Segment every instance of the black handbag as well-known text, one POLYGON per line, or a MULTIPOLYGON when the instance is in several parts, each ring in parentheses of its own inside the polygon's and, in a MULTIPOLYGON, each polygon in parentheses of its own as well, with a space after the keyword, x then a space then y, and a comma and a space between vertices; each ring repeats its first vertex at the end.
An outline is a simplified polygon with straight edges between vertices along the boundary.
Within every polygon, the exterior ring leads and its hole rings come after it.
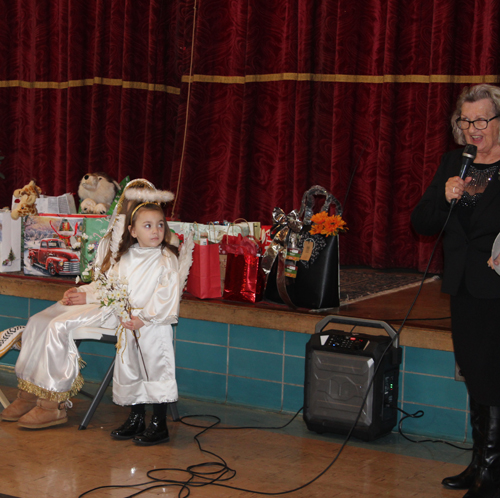
POLYGON ((274 225, 271 233, 273 240, 263 259, 263 268, 267 278, 264 297, 269 301, 286 304, 293 308, 300 307, 312 309, 335 308, 340 306, 340 295, 339 244, 338 235, 326 237, 320 234, 311 234, 311 219, 313 215, 316 196, 325 196, 325 201, 320 210, 328 213, 330 207, 333 203, 337 215, 342 215, 342 209, 338 200, 323 187, 314 186, 304 193, 300 211, 293 211, 287 216, 279 207, 273 210, 274 225), (288 276, 290 263, 288 256, 295 248, 297 253, 302 253, 305 244, 313 247, 308 260, 300 260, 292 263, 296 269, 295 277, 288 276))

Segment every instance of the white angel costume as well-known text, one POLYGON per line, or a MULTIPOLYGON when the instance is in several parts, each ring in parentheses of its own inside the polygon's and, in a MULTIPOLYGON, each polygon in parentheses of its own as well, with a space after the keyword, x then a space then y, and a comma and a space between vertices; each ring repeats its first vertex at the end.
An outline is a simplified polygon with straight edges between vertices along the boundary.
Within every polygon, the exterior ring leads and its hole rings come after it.
MULTIPOLYGON (((113 401, 120 405, 175 402, 178 397, 175 368, 172 324, 177 323, 181 294, 191 262, 192 239, 188 239, 181 249, 179 259, 169 251, 160 247, 144 247, 134 244, 110 270, 127 280, 130 303, 133 309, 132 314, 137 316, 146 324, 138 330, 140 351, 137 346, 132 331, 120 327, 121 338, 114 369, 113 386, 113 401)), ((20 389, 53 401, 64 401, 75 395, 83 385, 83 379, 80 373, 81 359, 71 333, 79 327, 90 326, 110 329, 110 335, 114 335, 119 326, 119 320, 109 308, 101 308, 95 297, 96 283, 78 287, 79 291, 87 293, 87 304, 66 306, 59 302, 30 318, 23 333, 21 352, 15 367, 20 389)), ((95 260, 99 260, 117 235, 114 233, 112 238, 100 247, 95 260)), ((115 232, 121 234, 123 227, 117 230, 115 226, 115 232)))

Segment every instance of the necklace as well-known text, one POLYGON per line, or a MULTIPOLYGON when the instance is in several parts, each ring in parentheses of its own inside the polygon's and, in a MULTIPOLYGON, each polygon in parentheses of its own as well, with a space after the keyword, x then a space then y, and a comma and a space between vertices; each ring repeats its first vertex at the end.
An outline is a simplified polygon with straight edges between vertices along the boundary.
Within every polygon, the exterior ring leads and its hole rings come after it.
POLYGON ((491 182, 498 170, 499 164, 495 162, 495 164, 484 169, 479 169, 471 165, 469 170, 467 176, 472 178, 471 182, 466 187, 463 195, 459 202, 462 207, 475 207, 485 190, 488 184, 491 182))

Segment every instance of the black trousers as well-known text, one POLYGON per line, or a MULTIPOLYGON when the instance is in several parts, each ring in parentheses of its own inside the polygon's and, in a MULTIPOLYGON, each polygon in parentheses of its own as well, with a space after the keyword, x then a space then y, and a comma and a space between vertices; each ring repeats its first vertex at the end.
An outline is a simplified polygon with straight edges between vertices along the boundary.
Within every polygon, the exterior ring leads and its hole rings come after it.
POLYGON ((490 406, 500 406, 500 299, 479 299, 470 295, 463 284, 458 295, 451 297, 452 336, 456 360, 464 376, 469 393, 478 403, 490 406))

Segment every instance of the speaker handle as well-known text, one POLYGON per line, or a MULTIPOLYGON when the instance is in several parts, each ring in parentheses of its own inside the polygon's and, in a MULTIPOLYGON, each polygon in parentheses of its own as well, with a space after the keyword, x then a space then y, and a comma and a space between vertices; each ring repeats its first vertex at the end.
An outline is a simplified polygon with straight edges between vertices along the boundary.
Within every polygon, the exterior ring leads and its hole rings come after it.
POLYGON ((316 324, 315 333, 321 333, 326 326, 330 323, 346 324, 351 325, 368 327, 373 328, 384 329, 389 336, 393 341, 394 347, 399 348, 399 337, 395 329, 386 322, 376 320, 330 315, 324 318, 316 324))

